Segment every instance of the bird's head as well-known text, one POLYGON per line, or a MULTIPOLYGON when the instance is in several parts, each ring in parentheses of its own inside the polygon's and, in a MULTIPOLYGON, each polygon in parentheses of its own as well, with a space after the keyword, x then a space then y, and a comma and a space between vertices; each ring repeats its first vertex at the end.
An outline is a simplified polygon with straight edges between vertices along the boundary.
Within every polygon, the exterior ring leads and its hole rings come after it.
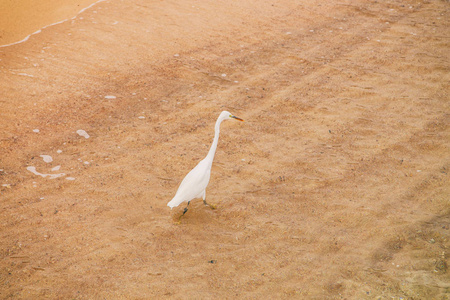
POLYGON ((244 120, 235 116, 229 112, 227 111, 223 111, 220 116, 220 119, 226 120, 229 119, 235 119, 240 121, 244 121, 244 120))

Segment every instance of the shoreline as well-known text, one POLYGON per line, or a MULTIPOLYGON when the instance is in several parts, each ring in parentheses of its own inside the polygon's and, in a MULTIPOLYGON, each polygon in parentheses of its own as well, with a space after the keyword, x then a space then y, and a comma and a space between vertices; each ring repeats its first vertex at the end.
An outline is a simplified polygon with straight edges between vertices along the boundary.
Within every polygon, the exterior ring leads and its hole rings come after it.
POLYGON ((16 45, 27 41, 33 35, 41 33, 44 29, 63 23, 67 21, 76 19, 79 15, 88 9, 107 0, 98 0, 94 2, 91 0, 80 0, 75 3, 69 4, 65 3, 61 3, 55 7, 54 0, 50 0, 43 4, 43 8, 51 6, 51 11, 50 9, 45 13, 38 15, 39 10, 35 11, 28 0, 25 0, 20 3, 16 3, 16 7, 6 6, 9 4, 3 4, 2 10, 10 12, 10 14, 6 15, 3 22, 0 21, 0 48, 16 45), (78 10, 80 6, 84 7, 80 10, 78 10))

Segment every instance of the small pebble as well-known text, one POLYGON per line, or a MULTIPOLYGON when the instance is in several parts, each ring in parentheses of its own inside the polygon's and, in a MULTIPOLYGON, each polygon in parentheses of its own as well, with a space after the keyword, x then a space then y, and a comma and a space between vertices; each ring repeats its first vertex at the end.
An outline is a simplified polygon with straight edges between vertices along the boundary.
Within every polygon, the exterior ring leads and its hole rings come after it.
POLYGON ((51 156, 47 155, 40 155, 40 157, 42 157, 44 161, 44 162, 49 163, 53 161, 53 158, 51 156))
POLYGON ((80 130, 82 129, 76 131, 78 135, 85 137, 87 139, 90 137, 88 133, 84 130, 80 130))

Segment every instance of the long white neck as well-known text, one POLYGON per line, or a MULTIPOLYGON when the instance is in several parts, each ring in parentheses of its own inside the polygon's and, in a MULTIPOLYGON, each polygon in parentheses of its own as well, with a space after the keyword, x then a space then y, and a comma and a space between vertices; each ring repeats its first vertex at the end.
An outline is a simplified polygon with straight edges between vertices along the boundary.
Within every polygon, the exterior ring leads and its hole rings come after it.
POLYGON ((218 118, 215 125, 215 134, 213 142, 209 151, 205 159, 206 160, 211 164, 212 164, 217 147, 219 138, 220 130, 220 125, 223 120, 224 119, 218 118))

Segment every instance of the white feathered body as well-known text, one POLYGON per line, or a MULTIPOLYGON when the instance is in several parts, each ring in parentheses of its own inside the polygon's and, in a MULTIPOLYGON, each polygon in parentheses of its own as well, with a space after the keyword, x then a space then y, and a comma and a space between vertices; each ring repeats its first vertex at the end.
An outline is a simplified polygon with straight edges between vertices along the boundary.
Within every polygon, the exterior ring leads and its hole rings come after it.
POLYGON ((198 163, 196 167, 189 172, 185 177, 181 183, 174 198, 167 204, 171 208, 179 206, 181 203, 190 201, 196 198, 204 198, 206 191, 205 191, 210 179, 211 169, 211 164, 205 159, 198 163))

